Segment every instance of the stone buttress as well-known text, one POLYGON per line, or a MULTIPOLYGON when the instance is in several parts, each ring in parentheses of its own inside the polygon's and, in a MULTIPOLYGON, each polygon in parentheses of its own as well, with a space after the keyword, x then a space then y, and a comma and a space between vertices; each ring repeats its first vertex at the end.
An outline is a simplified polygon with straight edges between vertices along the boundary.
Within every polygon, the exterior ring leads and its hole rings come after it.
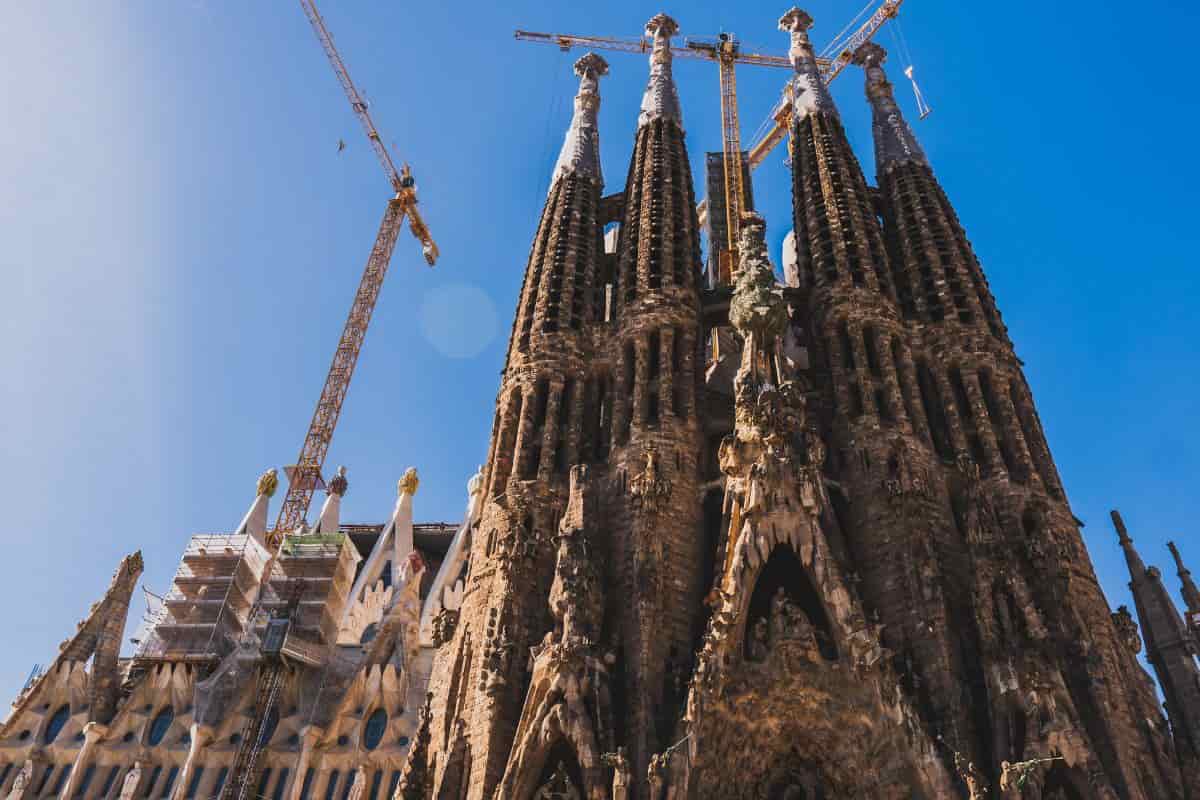
MULTIPOLYGON (((1184 779, 1185 797, 1200 797, 1200 669, 1195 658, 1200 651, 1195 632, 1180 615, 1163 582, 1161 571, 1155 566, 1146 567, 1137 551, 1120 514, 1114 510, 1111 514, 1130 574, 1129 586, 1134 598, 1148 660, 1157 674, 1174 736, 1175 750, 1184 779)), ((1170 548, 1177 564, 1189 617, 1200 610, 1200 595, 1173 542, 1170 548)))

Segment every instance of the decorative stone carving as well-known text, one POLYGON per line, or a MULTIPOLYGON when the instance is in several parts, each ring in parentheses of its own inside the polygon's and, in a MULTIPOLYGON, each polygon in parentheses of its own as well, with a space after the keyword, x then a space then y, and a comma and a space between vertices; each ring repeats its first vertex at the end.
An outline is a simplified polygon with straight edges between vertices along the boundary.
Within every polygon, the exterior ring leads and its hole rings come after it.
POLYGON ((658 454, 653 448, 647 448, 646 453, 646 468, 630 480, 630 490, 635 508, 650 515, 657 514, 670 498, 672 487, 671 481, 659 473, 658 454))
POLYGON ((914 496, 929 496, 930 486, 928 476, 925 471, 914 464, 914 458, 911 446, 905 438, 899 437, 893 441, 887 462, 888 476, 883 486, 892 498, 902 499, 914 496))
POLYGON ((409 467, 398 482, 398 494, 415 495, 418 489, 420 483, 417 471, 415 467, 409 467))
POLYGON ((34 764, 32 760, 26 760, 23 765, 20 771, 15 778, 12 788, 7 796, 7 800, 23 800, 27 788, 32 780, 34 769, 34 764))
POLYGON ((439 647, 452 639, 455 630, 459 619, 459 610, 444 608, 433 619, 433 647, 439 647))
POLYGON ((779 587, 771 602, 771 612, 770 633, 772 646, 787 642, 799 644, 803 652, 815 654, 817 649, 814 628, 807 616, 788 596, 784 587, 779 587))
POLYGON ((343 497, 348 490, 348 480, 346 477, 347 471, 345 466, 339 466, 335 475, 329 482, 327 488, 328 493, 336 496, 343 497))
POLYGON ((581 800, 581 794, 571 780, 566 770, 565 764, 559 762, 558 766, 546 783, 541 786, 533 796, 533 800, 581 800))
POLYGON ((516 644, 509 635, 507 626, 503 626, 484 652, 484 664, 488 673, 485 686, 488 693, 493 694, 501 692, 508 685, 508 675, 511 664, 512 655, 516 648, 516 644))
POLYGON ((616 752, 602 754, 602 762, 613 769, 612 800, 628 800, 630 787, 632 781, 631 766, 624 747, 619 747, 616 752))
POLYGON ((954 755, 955 768, 958 775, 968 789, 968 800, 985 800, 988 793, 986 780, 979 773, 973 762, 968 761, 965 757, 956 751, 954 755))
POLYGON ((279 485, 279 481, 276 469, 272 468, 265 471, 258 479, 256 485, 256 494, 260 496, 273 497, 279 485))
POLYGON ((1121 605, 1116 612, 1112 614, 1112 620, 1120 639, 1130 652, 1135 655, 1141 652, 1143 644, 1139 632, 1138 626, 1127 606, 1121 605))
POLYGON ((649 800, 662 800, 663 791, 666 785, 670 756, 669 752, 652 755, 648 766, 647 779, 649 791, 648 796, 649 800))

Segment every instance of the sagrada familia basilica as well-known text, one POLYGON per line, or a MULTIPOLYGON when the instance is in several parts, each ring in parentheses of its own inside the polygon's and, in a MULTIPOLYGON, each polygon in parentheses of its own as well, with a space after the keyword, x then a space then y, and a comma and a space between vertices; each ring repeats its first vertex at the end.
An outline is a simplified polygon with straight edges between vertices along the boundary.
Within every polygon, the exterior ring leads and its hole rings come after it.
POLYGON ((609 67, 594 53, 580 58, 574 112, 532 244, 500 384, 487 462, 470 481, 462 525, 414 524, 417 473, 406 473, 386 524, 349 526, 338 519, 347 476, 333 478, 317 523, 272 540, 266 513, 278 479, 269 471, 233 533, 191 537, 165 601, 122 657, 130 599, 143 566, 139 553, 124 559, 105 593, 21 693, 0 730, 0 798, 83 800, 416 800, 690 800, 694 798, 1029 798, 1033 800, 1179 800, 1200 798, 1200 593, 1176 551, 1187 612, 1177 610, 1156 567, 1144 565, 1119 515, 1112 516, 1137 608, 1112 611, 1097 581, 1005 325, 962 225, 895 101, 879 45, 857 51, 874 120, 875 186, 869 185, 819 73, 803 10, 782 17, 796 78, 790 150, 794 216, 778 282, 760 216, 745 215, 731 282, 705 280, 684 123, 670 62, 675 20, 660 14, 649 21, 650 69, 624 185, 606 195, 598 148, 599 84, 609 67), (1137 660, 1143 646, 1158 684, 1137 660))

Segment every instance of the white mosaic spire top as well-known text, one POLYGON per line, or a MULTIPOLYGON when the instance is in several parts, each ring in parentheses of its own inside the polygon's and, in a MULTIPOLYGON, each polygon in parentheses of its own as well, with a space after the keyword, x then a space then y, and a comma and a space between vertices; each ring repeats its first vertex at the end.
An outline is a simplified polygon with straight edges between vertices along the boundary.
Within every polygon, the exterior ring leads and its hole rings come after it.
POLYGON ((928 161, 915 136, 896 103, 892 85, 888 80, 882 66, 887 56, 886 49, 873 42, 867 42, 855 52, 854 62, 863 68, 866 76, 866 94, 872 109, 874 138, 877 168, 884 169, 893 164, 904 162, 913 162, 928 166, 928 161))
POLYGON ((602 57, 590 52, 575 62, 574 71, 580 78, 579 90, 575 98, 573 117, 551 179, 551 187, 564 174, 572 172, 581 176, 591 178, 602 186, 603 180, 600 156, 597 115, 600 104, 599 78, 608 73, 608 64, 602 57))
POLYGON ((642 102, 638 125, 639 129, 657 119, 673 119, 682 130, 683 124, 680 103, 672 72, 671 38, 678 30, 678 23, 668 15, 660 13, 651 19, 645 26, 646 35, 654 38, 650 60, 650 75, 642 102))
POLYGON ((794 119, 799 120, 812 113, 824 112, 838 117, 837 110, 820 71, 812 45, 807 32, 813 23, 813 18, 806 12, 794 6, 779 20, 779 29, 790 33, 791 40, 789 55, 794 70, 793 87, 794 91, 793 108, 794 119))

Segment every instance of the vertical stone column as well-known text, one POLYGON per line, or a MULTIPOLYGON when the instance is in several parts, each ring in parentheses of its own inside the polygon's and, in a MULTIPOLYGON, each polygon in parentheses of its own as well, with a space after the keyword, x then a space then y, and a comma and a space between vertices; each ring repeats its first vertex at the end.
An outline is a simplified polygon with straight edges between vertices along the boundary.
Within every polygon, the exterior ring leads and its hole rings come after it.
MULTIPOLYGON (((181 770, 171 795, 172 800, 184 800, 187 794, 187 790, 204 749, 212 739, 214 732, 209 726, 194 722, 190 729, 190 742, 188 756, 181 770)), ((70 798, 70 794, 64 794, 64 798, 70 798)))
POLYGON ((69 777, 61 792, 61 798, 72 798, 91 758, 96 746, 108 733, 108 727, 98 722, 93 721, 87 723, 83 728, 84 741, 73 763, 69 777))
POLYGON ((988 470, 992 476, 1007 476, 1007 468, 1000 450, 1000 444, 996 437, 978 379, 977 371, 965 368, 960 371, 973 419, 973 423, 988 461, 988 470))
MULTIPOLYGON (((301 749, 296 762, 295 772, 290 790, 288 794, 288 800, 299 800, 303 787, 306 773, 311 762, 314 747, 324 734, 324 729, 314 725, 308 725, 301 731, 301 749)), ((182 800, 182 797, 178 797, 174 800, 182 800)))
POLYGON ((538 479, 543 480, 549 480, 554 471, 554 465, 558 442, 559 429, 558 424, 558 414, 560 405, 563 399, 562 395, 565 384, 560 380, 552 380, 549 385, 545 421, 542 427, 542 442, 540 460, 537 469, 538 479))

